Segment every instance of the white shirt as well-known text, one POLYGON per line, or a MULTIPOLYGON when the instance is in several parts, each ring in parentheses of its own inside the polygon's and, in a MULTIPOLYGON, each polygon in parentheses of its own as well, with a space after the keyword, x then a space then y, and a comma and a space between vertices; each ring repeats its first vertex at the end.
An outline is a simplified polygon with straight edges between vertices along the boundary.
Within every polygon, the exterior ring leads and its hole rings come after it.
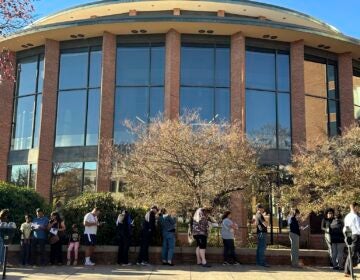
POLYGON ((353 235, 360 235, 360 217, 354 212, 349 212, 351 213, 347 214, 344 220, 344 230, 345 232, 347 226, 348 227, 351 229, 353 235))
MULTIPOLYGON (((98 221, 97 217, 90 212, 91 213, 87 213, 84 217, 84 226, 85 224, 85 222, 94 223, 98 224, 97 223, 98 221)), ((96 235, 97 231, 97 225, 92 225, 94 226, 85 226, 85 227, 84 234, 92 234, 96 235)))

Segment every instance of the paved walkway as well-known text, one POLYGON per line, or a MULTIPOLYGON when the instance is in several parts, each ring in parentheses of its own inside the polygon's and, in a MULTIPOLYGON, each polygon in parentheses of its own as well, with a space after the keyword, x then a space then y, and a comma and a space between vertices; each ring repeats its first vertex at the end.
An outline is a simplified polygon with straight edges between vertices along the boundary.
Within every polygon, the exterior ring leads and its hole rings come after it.
MULTIPOLYGON (((69 279, 80 279, 93 280, 98 279, 102 280, 113 279, 148 280, 163 280, 167 279, 176 280, 262 280, 268 279, 275 280, 327 280, 348 279, 350 278, 344 278, 344 274, 340 272, 335 272, 327 268, 320 268, 306 267, 302 269, 294 269, 284 266, 275 266, 268 268, 261 268, 254 266, 241 265, 236 267, 232 266, 225 266, 218 265, 208 269, 195 266, 185 265, 172 267, 156 266, 142 267, 134 266, 124 268, 117 266, 78 267, 54 267, 30 268, 8 268, 7 279, 11 280, 20 279, 48 280, 69 279)), ((360 273, 359 269, 355 272, 360 273)))

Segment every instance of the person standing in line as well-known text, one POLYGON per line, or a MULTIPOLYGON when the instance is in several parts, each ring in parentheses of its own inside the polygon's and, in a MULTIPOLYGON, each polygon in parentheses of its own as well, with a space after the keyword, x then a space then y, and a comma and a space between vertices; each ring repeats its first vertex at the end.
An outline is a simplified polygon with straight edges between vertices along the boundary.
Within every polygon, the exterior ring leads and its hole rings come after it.
POLYGON ((324 232, 324 236, 325 240, 327 246, 330 259, 330 266, 334 267, 332 262, 333 258, 331 242, 330 231, 330 225, 332 222, 334 218, 334 209, 330 208, 325 211, 325 216, 322 221, 321 224, 321 228, 324 232))
POLYGON ((52 265, 59 264, 57 265, 62 265, 62 242, 60 237, 63 236, 64 233, 66 229, 65 225, 63 221, 60 217, 59 213, 55 212, 52 212, 50 218, 51 216, 51 220, 49 221, 48 228, 50 237, 49 242, 50 240, 50 264, 52 265))
POLYGON ((166 209, 162 209, 162 215, 160 221, 161 228, 162 232, 162 261, 163 265, 168 265, 172 266, 174 265, 173 260, 175 245, 176 236, 176 216, 175 212, 171 213, 167 213, 166 209))
POLYGON ((69 244, 67 252, 67 265, 71 265, 71 255, 74 250, 74 260, 73 265, 76 266, 78 262, 78 253, 80 245, 80 235, 78 229, 78 227, 75 223, 74 225, 73 223, 72 228, 69 238, 69 244))
POLYGON ((193 224, 192 233, 197 245, 196 250, 197 264, 207 268, 211 267, 211 265, 207 263, 206 257, 207 239, 208 234, 209 230, 209 217, 208 217, 210 210, 205 208, 198 208, 195 213, 193 219, 193 224))
POLYGON ((141 237, 140 250, 137 262, 137 265, 144 265, 144 266, 148 265, 149 259, 149 248, 153 235, 154 237, 156 226, 156 215, 158 212, 158 207, 154 205, 151 208, 145 215, 144 220, 142 224, 141 237))
POLYGON ((49 220, 44 214, 43 210, 39 208, 37 209, 36 210, 36 216, 37 216, 33 221, 32 225, 33 229, 32 252, 32 265, 36 265, 37 249, 39 246, 40 252, 40 263, 43 267, 46 263, 45 262, 45 246, 47 242, 47 231, 49 220))
MULTIPOLYGON (((7 223, 8 221, 9 209, 4 209, 0 211, 0 222, 3 223, 7 223)), ((5 248, 4 247, 4 241, 0 235, 0 265, 3 265, 4 259, 5 248)))
POLYGON ((98 227, 100 224, 98 220, 98 217, 100 213, 100 209, 96 206, 91 212, 87 213, 84 217, 84 221, 83 223, 85 227, 84 233, 85 253, 85 261, 84 265, 87 266, 93 266, 96 264, 90 260, 93 254, 96 244, 96 236, 98 227))
POLYGON ((30 265, 31 247, 32 231, 32 227, 31 225, 32 219, 30 215, 25 215, 25 222, 21 224, 20 228, 21 236, 21 253, 22 265, 30 265))
POLYGON ((133 223, 129 212, 125 210, 123 210, 118 216, 116 223, 117 234, 118 242, 118 255, 117 262, 119 265, 126 266, 130 266, 128 255, 129 255, 129 250, 131 242, 132 223, 133 223))
POLYGON ((338 213, 336 213, 334 217, 334 219, 330 225, 330 235, 332 250, 332 258, 333 269, 336 270, 343 270, 344 266, 343 259, 345 244, 343 232, 344 224, 342 220, 342 216, 338 213))
POLYGON ((354 203, 350 204, 350 213, 347 214, 344 220, 344 234, 348 229, 351 230, 351 231, 352 236, 350 249, 351 247, 351 253, 350 255, 350 251, 346 260, 344 272, 346 277, 350 277, 350 272, 351 270, 350 265, 350 261, 352 258, 353 267, 357 265, 360 252, 360 226, 359 207, 358 203, 354 202, 354 203))
POLYGON ((301 236, 300 230, 304 230, 305 228, 299 225, 300 212, 298 209, 294 209, 291 211, 290 224, 290 229, 289 236, 291 244, 291 266, 295 268, 300 268, 299 263, 299 246, 300 234, 301 236))
POLYGON ((234 234, 236 229, 238 229, 238 225, 231 220, 231 211, 227 211, 223 214, 222 218, 222 222, 221 233, 223 241, 224 247, 224 261, 223 265, 227 265, 231 264, 233 265, 237 265, 239 264, 237 261, 235 251, 235 238, 234 234))
POLYGON ((263 215, 264 211, 264 207, 260 204, 257 204, 256 208, 257 212, 255 216, 255 223, 257 230, 257 242, 256 261, 256 265, 265 267, 269 267, 266 262, 265 259, 265 254, 267 242, 267 224, 263 215))

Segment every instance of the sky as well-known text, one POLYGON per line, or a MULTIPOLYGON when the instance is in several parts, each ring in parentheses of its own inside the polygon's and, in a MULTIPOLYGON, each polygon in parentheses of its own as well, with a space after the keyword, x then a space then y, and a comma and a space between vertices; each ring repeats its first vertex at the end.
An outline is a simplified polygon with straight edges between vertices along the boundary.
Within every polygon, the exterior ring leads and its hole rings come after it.
MULTIPOLYGON (((360 0, 259 0, 256 2, 261 2, 280 6, 295 10, 309 15, 332 25, 340 30, 344 34, 360 39, 360 20, 359 16, 360 4, 360 0)), ((77 5, 95 1, 83 0, 38 0, 35 4, 35 11, 36 19, 58 11, 77 5)))

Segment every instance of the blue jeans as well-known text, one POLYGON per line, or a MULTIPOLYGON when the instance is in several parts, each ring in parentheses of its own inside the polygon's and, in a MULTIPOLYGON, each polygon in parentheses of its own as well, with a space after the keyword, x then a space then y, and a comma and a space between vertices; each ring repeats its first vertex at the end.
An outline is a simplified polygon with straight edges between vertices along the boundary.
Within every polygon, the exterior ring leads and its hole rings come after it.
POLYGON ((174 253, 175 243, 175 233, 173 232, 163 232, 162 255, 162 260, 164 261, 168 261, 168 262, 172 261, 174 253))
POLYGON ((258 240, 256 255, 256 264, 258 265, 262 265, 262 266, 266 265, 265 258, 266 242, 266 238, 267 234, 265 233, 258 233, 257 236, 257 242, 258 240))
POLYGON ((0 236, 0 264, 3 264, 4 260, 4 243, 2 238, 0 236))

